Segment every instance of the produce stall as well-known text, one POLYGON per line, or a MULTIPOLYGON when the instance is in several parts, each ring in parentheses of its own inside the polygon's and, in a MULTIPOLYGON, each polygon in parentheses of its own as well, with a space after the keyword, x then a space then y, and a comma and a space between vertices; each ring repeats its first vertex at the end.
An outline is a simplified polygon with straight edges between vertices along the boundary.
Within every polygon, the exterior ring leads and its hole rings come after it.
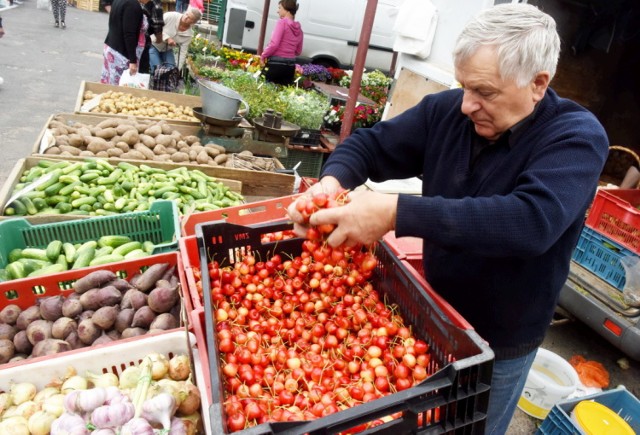
POLYGON ((464 320, 435 293, 386 243, 361 252, 329 252, 315 240, 302 240, 294 234, 285 209, 301 196, 294 194, 294 184, 304 191, 318 176, 327 148, 312 129, 300 128, 300 135, 240 117, 232 123, 208 120, 199 97, 134 90, 83 82, 74 113, 51 114, 33 145, 31 155, 19 161, 0 191, 0 228, 0 433, 53 434, 66 430, 98 434, 130 430, 192 434, 309 432, 352 433, 375 427, 378 434, 421 428, 442 434, 445 427, 481 431, 490 383, 492 353, 464 320), (193 114, 196 121, 163 116, 160 100, 175 104, 182 116, 193 114), (365 336, 377 336, 375 343, 363 340, 350 361, 341 354, 365 336), (313 178, 298 180, 285 170, 302 162, 299 173, 313 178), (92 103, 99 108, 107 113, 85 112, 92 103), (138 110, 148 100, 154 110, 138 110), (333 306, 343 306, 340 316, 333 313, 333 306))

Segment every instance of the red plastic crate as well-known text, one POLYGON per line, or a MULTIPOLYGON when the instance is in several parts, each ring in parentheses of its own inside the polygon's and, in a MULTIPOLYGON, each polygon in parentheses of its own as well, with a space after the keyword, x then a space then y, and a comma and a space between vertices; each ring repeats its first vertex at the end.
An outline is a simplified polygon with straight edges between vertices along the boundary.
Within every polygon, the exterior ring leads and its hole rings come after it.
POLYGON ((591 228, 617 242, 637 254, 640 254, 640 209, 640 190, 636 189, 599 189, 596 194, 588 216, 586 221, 586 225, 591 228))
MULTIPOLYGON (((374 284, 383 297, 388 297, 391 303, 397 304, 402 315, 413 328, 416 336, 429 344, 432 361, 431 376, 412 388, 343 410, 337 413, 311 421, 267 423, 238 432, 244 434, 332 434, 343 433, 360 425, 382 419, 384 423, 365 432, 392 435, 403 433, 483 433, 493 361, 493 353, 488 346, 456 311, 420 283, 384 242, 376 246, 378 262, 375 272, 374 284), (394 419, 387 418, 395 413, 401 413, 394 419), (439 305, 448 306, 448 313, 439 305)), ((197 240, 200 259, 205 264, 212 258, 232 264, 238 258, 236 254, 247 248, 263 259, 278 252, 282 255, 299 255, 302 239, 291 239, 276 243, 263 243, 261 236, 265 232, 282 230, 291 223, 283 222, 248 227, 221 222, 213 222, 198 228, 197 240)), ((202 276, 205 299, 204 320, 212 399, 210 413, 212 433, 228 433, 222 403, 224 397, 213 317, 208 273, 205 269, 202 276)))
POLYGON ((185 278, 185 287, 186 285, 185 297, 190 300, 190 305, 193 310, 203 309, 203 302, 196 285, 197 281, 194 274, 193 267, 200 268, 200 262, 196 237, 194 236, 182 237, 179 242, 179 250, 185 278))
MULTIPOLYGON (((24 309, 36 304, 41 298, 61 295, 65 297, 74 292, 72 286, 75 281, 96 270, 109 270, 115 272, 118 277, 128 280, 136 274, 145 270, 151 265, 165 262, 177 267, 180 280, 181 294, 187 311, 192 310, 187 289, 179 270, 179 260, 177 251, 145 257, 138 259, 69 271, 57 274, 13 280, 6 283, 0 295, 0 310, 10 304, 14 304, 24 309)), ((31 358, 13 363, 0 365, 0 369, 8 368, 56 357, 58 355, 66 355, 72 352, 82 352, 90 348, 81 348, 75 350, 45 357, 31 358)), ((118 343, 122 340, 118 340, 113 343, 118 343)))
POLYGON ((287 217, 286 209, 299 195, 292 195, 261 201, 210 211, 190 214, 192 215, 183 216, 181 223, 183 237, 195 235, 195 228, 197 224, 213 221, 221 220, 225 220, 230 223, 245 225, 266 222, 283 219, 287 217))
POLYGON ((415 237, 396 237, 394 230, 382 236, 384 241, 398 257, 401 260, 407 261, 411 266, 421 274, 424 272, 423 265, 423 240, 415 237))

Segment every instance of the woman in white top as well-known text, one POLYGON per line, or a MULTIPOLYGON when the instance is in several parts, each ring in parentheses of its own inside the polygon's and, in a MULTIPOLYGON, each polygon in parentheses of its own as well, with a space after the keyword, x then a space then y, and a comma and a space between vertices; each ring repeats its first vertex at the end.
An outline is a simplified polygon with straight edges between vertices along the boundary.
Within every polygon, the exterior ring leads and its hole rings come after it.
POLYGON ((156 67, 165 63, 167 63, 182 69, 193 34, 191 27, 201 19, 202 14, 198 9, 189 7, 185 13, 174 12, 168 12, 163 15, 164 22, 163 33, 163 42, 157 43, 154 35, 151 36, 152 44, 149 50, 150 70, 152 74, 156 67), (179 48, 179 57, 177 65, 173 50, 177 45, 179 48))

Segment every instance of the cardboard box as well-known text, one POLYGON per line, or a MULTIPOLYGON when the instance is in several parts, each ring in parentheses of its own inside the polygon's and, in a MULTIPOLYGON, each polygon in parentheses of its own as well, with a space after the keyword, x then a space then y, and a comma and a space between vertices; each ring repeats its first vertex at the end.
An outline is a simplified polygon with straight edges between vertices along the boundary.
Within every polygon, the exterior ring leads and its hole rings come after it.
MULTIPOLYGON (((168 92, 139 89, 98 83, 92 82, 82 81, 79 90, 74 109, 75 113, 90 113, 81 111, 83 104, 85 91, 91 91, 95 94, 101 94, 110 91, 127 93, 137 97, 154 98, 158 100, 192 108, 202 106, 201 99, 199 96, 194 96, 168 92)), ((165 118, 155 117, 138 117, 141 119, 153 119, 160 120, 165 119, 172 123, 197 126, 201 121, 170 120, 165 118)), ((97 114, 95 115, 100 115, 122 117, 128 117, 132 115, 124 114, 97 114)))

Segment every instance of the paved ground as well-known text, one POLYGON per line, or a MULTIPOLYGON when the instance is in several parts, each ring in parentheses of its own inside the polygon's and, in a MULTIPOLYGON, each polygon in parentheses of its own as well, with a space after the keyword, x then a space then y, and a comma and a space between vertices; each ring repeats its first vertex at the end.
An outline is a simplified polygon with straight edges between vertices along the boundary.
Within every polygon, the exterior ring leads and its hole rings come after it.
MULTIPOLYGON (((84 11, 69 7, 66 20, 67 30, 55 29, 51 12, 36 9, 36 0, 25 0, 23 5, 9 10, 0 10, 6 34, 0 41, 0 77, 4 78, 4 84, 0 86, 0 173, 0 187, 16 162, 30 154, 36 139, 51 114, 73 111, 81 81, 98 81, 101 68, 103 42, 107 32, 107 14, 84 11)), ((576 353, 604 364, 611 374, 611 386, 623 384, 636 395, 640 397, 640 364, 633 362, 628 370, 621 370, 616 363, 623 355, 580 323, 572 323, 551 327, 543 346, 567 359, 576 353)), ((535 432, 537 422, 518 410, 508 432, 512 434, 530 434, 535 432)))

